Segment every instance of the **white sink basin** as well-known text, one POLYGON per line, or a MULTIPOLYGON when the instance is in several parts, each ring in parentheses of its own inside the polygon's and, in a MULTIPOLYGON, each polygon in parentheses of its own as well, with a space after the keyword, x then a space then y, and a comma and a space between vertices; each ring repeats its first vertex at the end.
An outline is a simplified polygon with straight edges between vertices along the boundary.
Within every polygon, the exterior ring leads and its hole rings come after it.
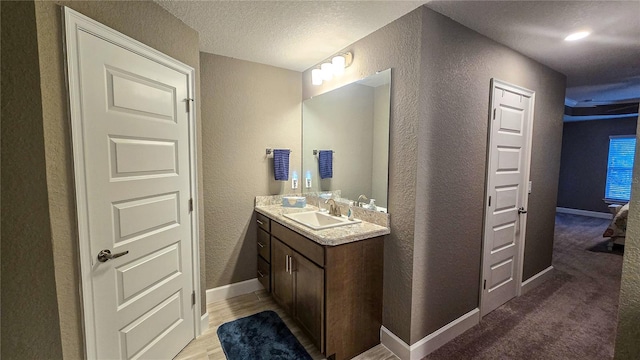
POLYGON ((344 216, 340 217, 332 216, 326 213, 321 213, 317 211, 312 211, 308 212, 305 212, 286 214, 284 216, 310 228, 317 230, 360 223, 362 220, 348 220, 348 218, 344 216))

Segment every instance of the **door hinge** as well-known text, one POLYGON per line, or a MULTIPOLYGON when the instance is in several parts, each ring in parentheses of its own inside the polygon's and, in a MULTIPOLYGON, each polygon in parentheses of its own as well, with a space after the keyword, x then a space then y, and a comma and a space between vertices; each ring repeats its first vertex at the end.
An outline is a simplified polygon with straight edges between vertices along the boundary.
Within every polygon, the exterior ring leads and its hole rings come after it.
POLYGON ((189 212, 193 212, 193 199, 191 199, 193 198, 189 199, 188 205, 189 209, 189 212))
POLYGON ((195 305, 196 303, 196 294, 194 290, 192 293, 192 305, 195 305))
POLYGON ((491 205, 491 196, 489 196, 488 203, 489 208, 491 205))
POLYGON ((194 99, 192 98, 187 98, 185 99, 186 105, 186 111, 189 112, 190 112, 190 105, 192 101, 193 103, 194 99))
POLYGON ((486 280, 484 280, 483 286, 483 290, 486 290, 486 280))
POLYGON ((496 112, 497 108, 494 108, 493 111, 493 120, 495 120, 496 116, 496 112))

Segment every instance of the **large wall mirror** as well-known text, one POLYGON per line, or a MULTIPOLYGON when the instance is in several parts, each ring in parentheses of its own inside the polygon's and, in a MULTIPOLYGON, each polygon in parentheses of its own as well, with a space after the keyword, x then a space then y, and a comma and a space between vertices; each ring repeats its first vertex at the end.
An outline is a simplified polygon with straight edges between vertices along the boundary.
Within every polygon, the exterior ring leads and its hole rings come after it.
POLYGON ((386 212, 388 193, 388 165, 391 68, 371 76, 303 101, 303 148, 302 165, 303 171, 301 184, 305 192, 316 192, 340 190, 342 198, 357 200, 361 194, 370 199, 374 199, 379 211, 386 212), (320 151, 332 151, 332 176, 327 178, 326 161, 327 153, 322 154, 323 175, 320 172, 320 151))

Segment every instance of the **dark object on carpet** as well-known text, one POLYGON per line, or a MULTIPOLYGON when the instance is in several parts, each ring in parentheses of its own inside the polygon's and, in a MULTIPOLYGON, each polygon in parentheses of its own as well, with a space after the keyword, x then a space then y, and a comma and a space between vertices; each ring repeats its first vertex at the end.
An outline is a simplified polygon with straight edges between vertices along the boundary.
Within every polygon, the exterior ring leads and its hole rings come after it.
POLYGON ((244 360, 248 359, 257 360, 263 359, 284 360, 313 360, 307 352, 276 313, 272 311, 264 311, 253 315, 222 324, 217 331, 223 350, 228 360, 244 360))
POLYGON ((608 250, 608 245, 609 241, 605 240, 595 245, 590 247, 587 249, 588 251, 597 252, 609 253, 619 255, 624 255, 624 245, 617 244, 613 244, 613 246, 612 250, 608 250))

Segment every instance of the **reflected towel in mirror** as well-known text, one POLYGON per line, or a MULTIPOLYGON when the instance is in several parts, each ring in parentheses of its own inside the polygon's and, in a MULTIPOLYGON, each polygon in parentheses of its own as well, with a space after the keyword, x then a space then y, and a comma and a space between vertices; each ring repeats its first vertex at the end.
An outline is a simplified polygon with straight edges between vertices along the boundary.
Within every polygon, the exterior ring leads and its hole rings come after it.
POLYGON ((333 150, 320 150, 318 155, 319 169, 320 178, 323 179, 332 178, 333 174, 332 163, 333 150))
POLYGON ((290 149, 273 149, 274 169, 275 180, 282 181, 288 181, 289 165, 289 161, 290 149))

